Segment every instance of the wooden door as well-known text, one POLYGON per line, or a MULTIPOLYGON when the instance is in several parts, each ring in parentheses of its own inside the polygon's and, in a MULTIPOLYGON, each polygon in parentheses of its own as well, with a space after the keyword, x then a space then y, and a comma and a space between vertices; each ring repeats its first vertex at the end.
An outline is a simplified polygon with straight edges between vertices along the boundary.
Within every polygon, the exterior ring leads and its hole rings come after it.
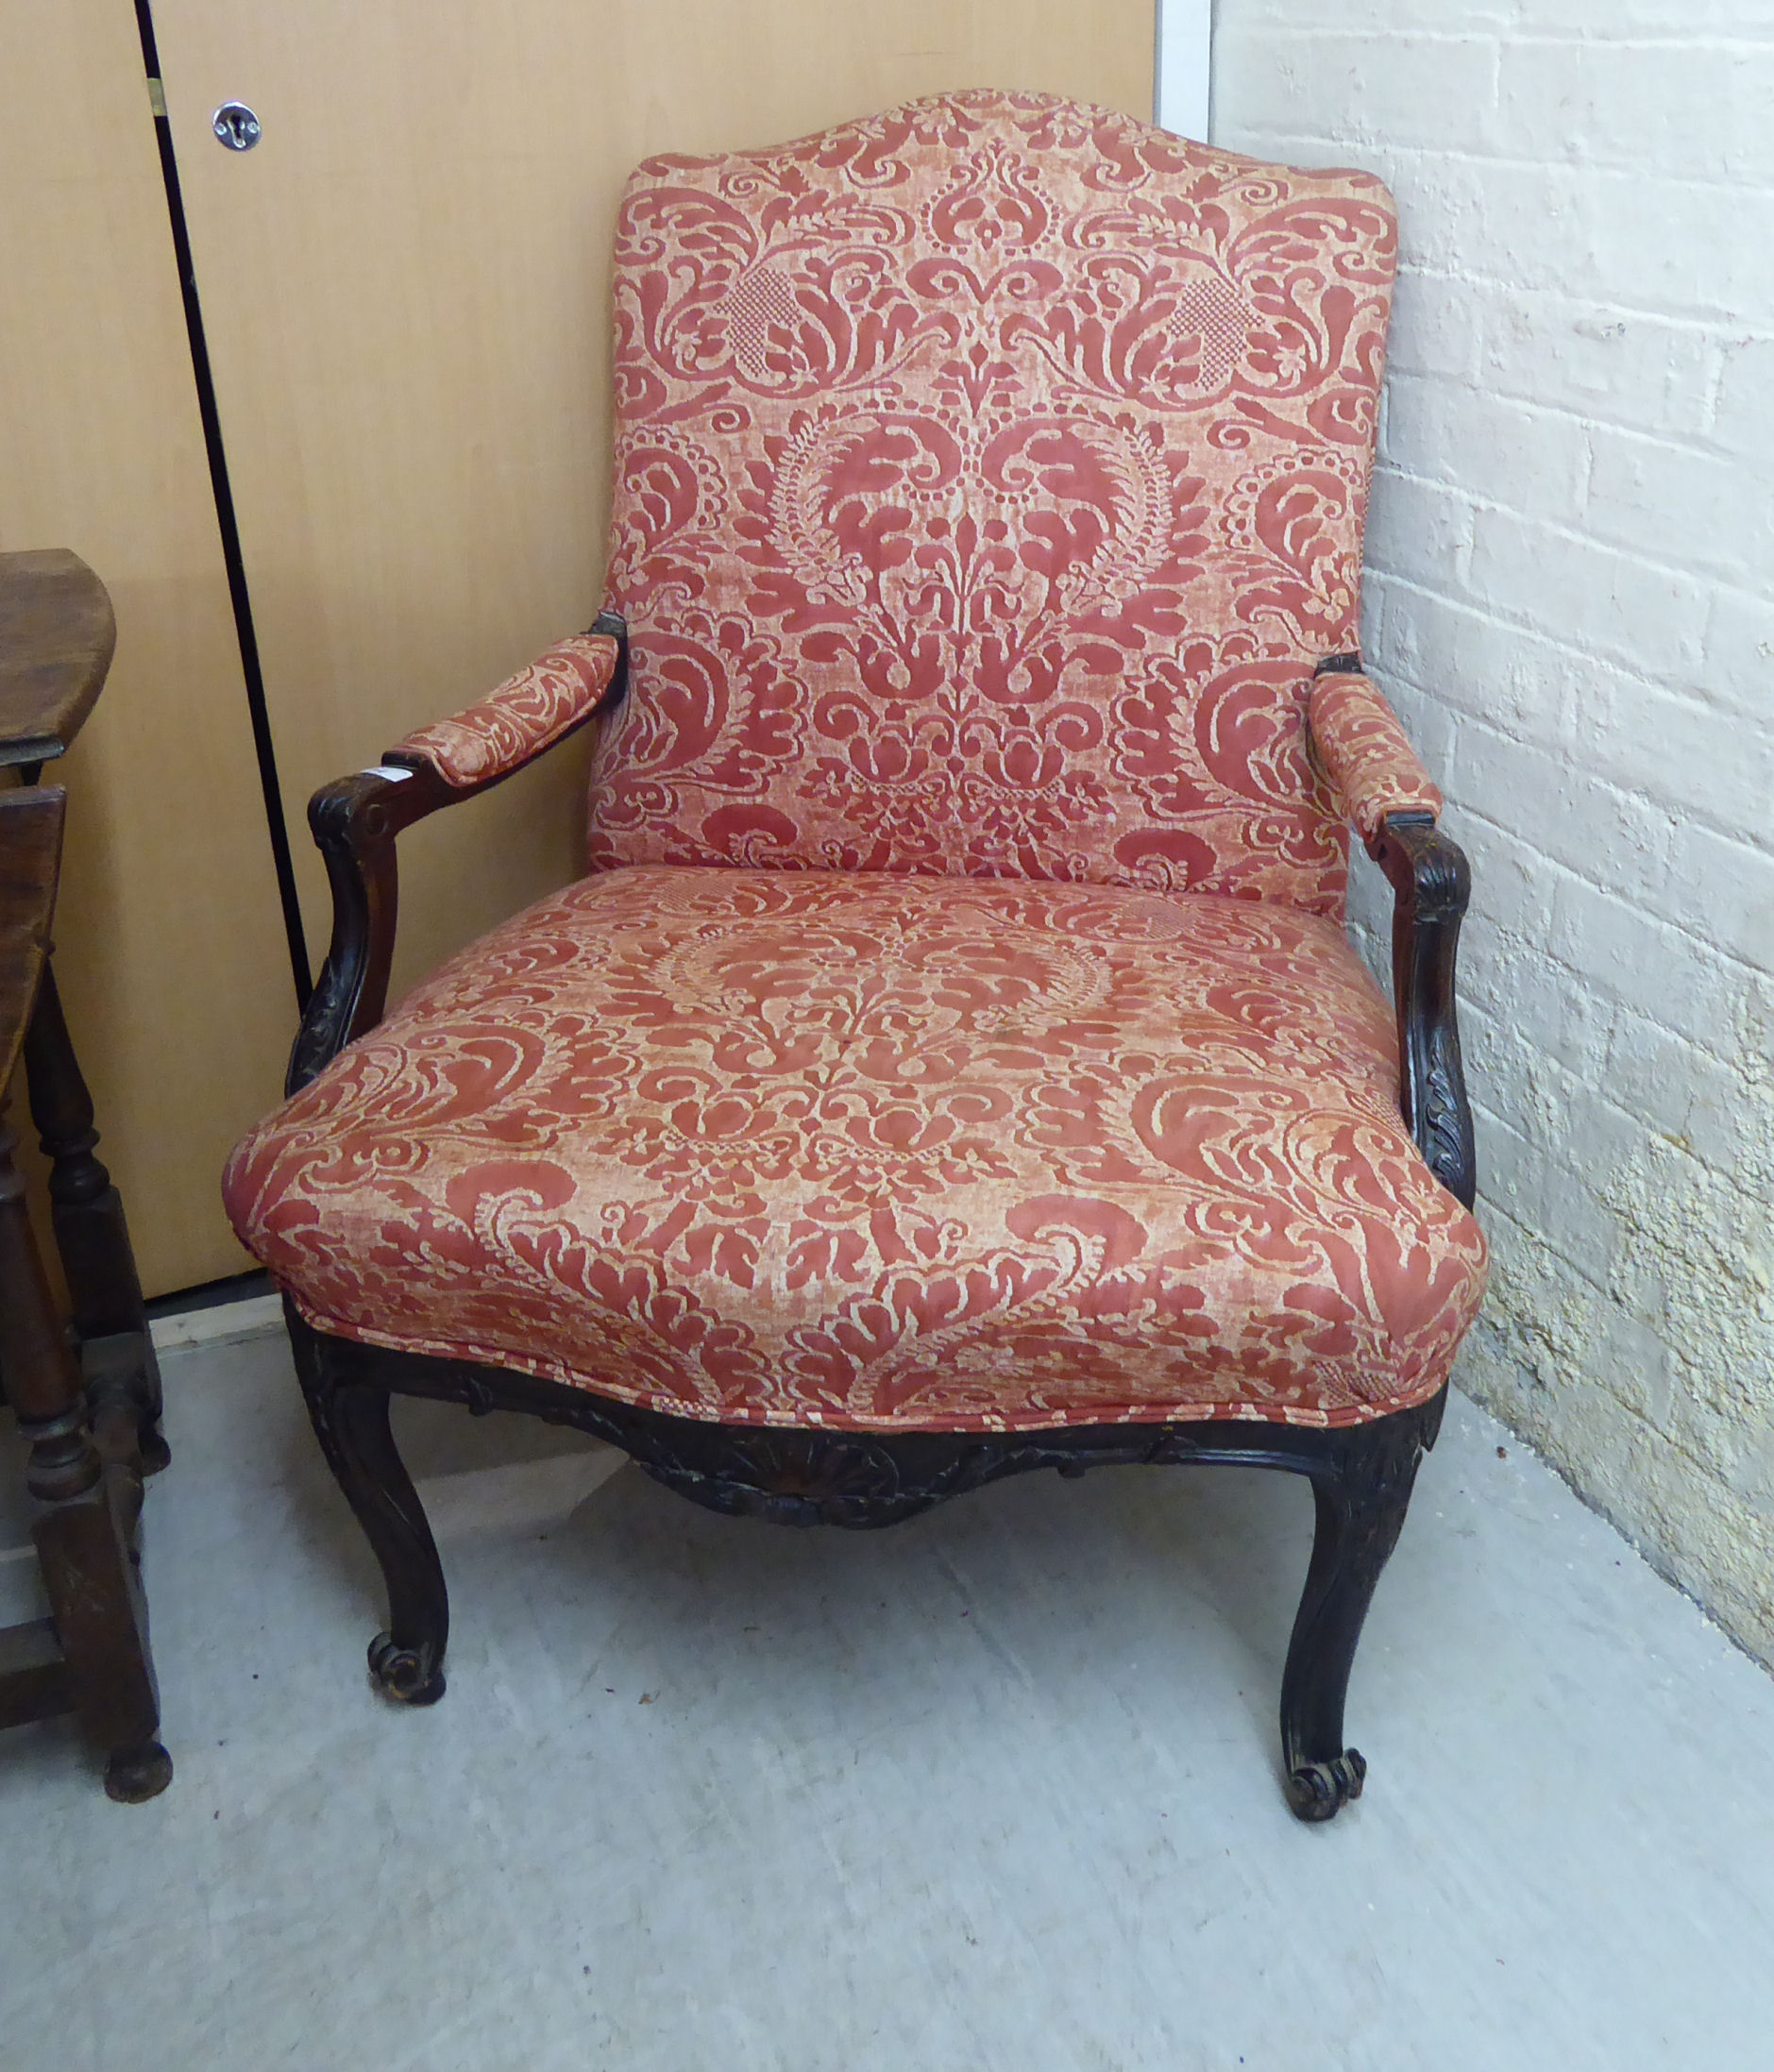
POLYGON ((56 926, 58 980, 97 1106, 104 1155, 123 1188, 145 1287, 152 1295, 250 1268, 220 1212, 219 1170, 233 1140, 276 1097, 294 1019, 294 1001, 140 42, 127 0, 59 0, 56 6, 8 8, 0 52, 0 549, 72 547, 108 583, 119 626, 115 660, 103 698, 72 751, 48 773, 68 787, 67 843, 56 926))
MULTIPOLYGON (((1044 89, 1150 115, 1154 0, 155 0, 153 8, 284 790, 296 807, 324 780, 368 762, 411 726, 448 711, 590 617, 598 603, 608 471, 608 268, 615 206, 626 172, 646 154, 768 144, 920 94, 971 84, 1044 89), (210 134, 211 110, 232 97, 254 108, 263 133, 251 152, 227 152, 210 134)), ((550 757, 505 787, 403 836, 401 940, 396 987, 468 937, 578 871, 583 749, 550 757)), ((325 881, 299 829, 298 867, 311 942, 325 940, 325 881)))

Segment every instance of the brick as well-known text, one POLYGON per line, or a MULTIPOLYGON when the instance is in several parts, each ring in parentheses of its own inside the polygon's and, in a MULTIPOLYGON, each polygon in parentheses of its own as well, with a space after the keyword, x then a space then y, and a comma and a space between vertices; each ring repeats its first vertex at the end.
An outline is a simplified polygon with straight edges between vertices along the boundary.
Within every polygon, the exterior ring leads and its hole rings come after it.
POLYGON ((1485 297, 1478 376, 1485 386, 1506 396, 1564 408, 1593 419, 1653 432, 1700 432, 1709 423, 1716 342, 1700 324, 1672 322, 1640 311, 1564 295, 1511 288, 1485 297))
POLYGON ((1511 1028, 1532 1033, 1523 1036, 1574 1075, 1596 1072, 1606 1052, 1620 1007, 1602 999, 1566 969, 1543 955, 1521 959, 1512 994, 1505 1005, 1511 1028))
POLYGON ((1656 50, 1589 36, 1565 41, 1509 39, 1501 50, 1494 136, 1499 150, 1532 158, 1555 156, 1592 164, 1638 170, 1651 164, 1661 173, 1707 179, 1774 179, 1774 126, 1767 118, 1774 102, 1774 45, 1758 50, 1704 40, 1689 31, 1656 50))
POLYGON ((1540 37, 1573 28, 1594 38, 1647 39, 1659 35, 1684 42, 1709 35, 1774 40, 1774 28, 1765 0, 1531 0, 1530 20, 1540 37))
POLYGON ((1373 567, 1435 587, 1458 584, 1472 544, 1474 511, 1469 499, 1444 485, 1427 482, 1382 464, 1376 469, 1367 520, 1367 557, 1373 567))
POLYGON ((1665 810, 1616 789, 1581 765, 1470 721, 1461 729, 1460 761, 1454 775, 1460 798, 1491 820, 1501 820, 1517 829, 1537 856, 1555 859, 1581 876, 1605 875, 1613 887, 1637 892, 1666 878, 1675 821, 1665 810))
POLYGON ((1534 1231, 1555 1230, 1563 1234, 1563 1257, 1592 1282, 1603 1281, 1612 1267, 1616 1240, 1611 1221, 1601 1214, 1587 1170, 1575 1158, 1565 1160, 1548 1156, 1544 1147, 1531 1143, 1482 1103, 1478 1103, 1479 1182, 1487 1198, 1496 1200, 1513 1219, 1534 1231))
MULTIPOLYGON (((1602 1089, 1547 1058, 1543 1062, 1526 1115, 1527 1133, 1556 1162, 1574 1171, 1593 1196, 1602 1197, 1622 1167, 1643 1151, 1647 1131, 1643 1118, 1614 1103, 1602 1089)), ((1598 1211, 1591 1210, 1591 1220, 1609 1224, 1613 1219, 1598 1211)), ((1587 1272, 1596 1272, 1594 1262, 1577 1256, 1577 1263, 1587 1272)))
POLYGON ((1477 370, 1485 301, 1474 285, 1453 275, 1430 274, 1411 267, 1401 272, 1396 282, 1388 344, 1388 365, 1391 375, 1432 375, 1458 381, 1469 380, 1477 370))
POLYGON ((1635 909, 1611 894, 1571 875, 1563 875, 1556 886, 1549 946, 1561 962, 1614 1000, 1699 1044, 1715 1043, 1730 1022, 1732 987, 1718 958, 1691 936, 1635 909))
POLYGON ((1712 595, 1703 640, 1703 661, 1692 678, 1703 695, 1766 724, 1774 706, 1774 600, 1765 594, 1753 594, 1721 586, 1712 595))
POLYGON ((1767 826, 1769 799, 1774 796, 1774 737, 1766 728, 1621 671, 1597 671, 1585 686, 1586 709, 1580 721, 1580 733, 1590 766, 1623 785, 1630 786, 1715 828, 1752 839, 1767 826))
POLYGON ((1689 823, 1677 833, 1671 868, 1670 903, 1676 910, 1703 914, 1709 939, 1765 973, 1774 974, 1774 856, 1765 848, 1726 838, 1701 824, 1689 823))
POLYGON ((1479 145, 1491 125, 1497 66, 1496 42, 1490 36, 1413 35, 1404 27, 1388 34, 1385 64, 1374 64, 1371 35, 1344 33, 1348 25, 1340 22, 1337 30, 1302 34, 1297 24, 1240 35, 1236 60, 1261 97, 1261 119, 1268 126, 1324 136, 1329 126, 1356 141, 1382 140, 1389 145, 1418 143, 1444 148, 1479 145))
POLYGON ((1586 497, 1585 528, 1591 534, 1681 567, 1707 566, 1738 581, 1753 581, 1774 573, 1774 517, 1766 495, 1753 494, 1741 461, 1662 440, 1598 427, 1591 433, 1592 460, 1586 497))
POLYGON ((1595 261, 1595 177, 1575 168, 1523 165, 1415 149, 1388 152, 1389 181, 1400 204, 1401 255, 1406 263, 1506 287, 1564 292, 1576 284, 1592 291, 1600 280, 1595 261))
POLYGON ((1640 171, 1589 173, 1584 198, 1594 238, 1593 254, 1579 278, 1595 280, 1630 307, 1717 316, 1732 324, 1774 324, 1774 273, 1766 257, 1774 244, 1774 193, 1739 185, 1731 187, 1661 179, 1640 171))
POLYGON ((1532 1053, 1510 1016, 1499 1017, 1491 1005, 1463 993, 1459 1005, 1461 1037, 1470 1097, 1494 1108, 1510 1108, 1516 1090, 1529 1068, 1532 1053))
POLYGON ((1678 674, 1699 665, 1710 600, 1704 583, 1693 576, 1623 555, 1597 544, 1498 510, 1481 508, 1475 514, 1467 592, 1567 642, 1579 641, 1647 670, 1678 674))
POLYGON ((1623 1007, 1617 1010, 1604 1053, 1607 1087, 1612 1099, 1713 1169, 1728 1169, 1740 1154, 1744 1104, 1739 1075, 1710 1050, 1672 1033, 1655 1019, 1623 1007))
MULTIPOLYGON (((1397 374, 1388 382, 1385 453, 1392 464, 1419 478, 1445 482, 1473 497, 1500 503, 1513 510, 1574 523, 1580 514, 1590 452, 1587 429, 1576 417, 1437 379, 1397 374)), ((1718 465, 1696 455, 1698 465, 1718 465)))
POLYGON ((1432 776, 1445 775, 1457 761, 1454 741, 1457 715, 1440 699, 1427 699, 1414 686, 1377 677, 1408 736, 1432 776))
POLYGON ((1383 602, 1376 637, 1365 653, 1387 679, 1411 684, 1423 696, 1478 716, 1521 739, 1568 747, 1578 682, 1591 663, 1571 649, 1499 616, 1475 601, 1450 598, 1378 573, 1369 582, 1383 602))
POLYGON ((1493 868, 1486 879, 1483 906, 1506 927, 1537 945, 1550 941, 1559 884, 1568 876, 1648 904, 1669 884, 1675 823, 1659 809, 1581 774, 1569 778, 1552 809, 1537 813, 1506 789, 1487 800, 1480 795, 1495 782, 1495 769, 1480 770, 1463 763, 1464 788, 1471 793, 1461 823, 1469 847, 1493 868), (1490 816, 1501 809, 1516 823, 1512 831, 1496 825, 1490 816), (1616 840, 1610 820, 1618 821, 1622 831, 1616 840))
POLYGON ((1401 207, 1401 253, 1413 264, 1486 279, 1505 288, 1558 294, 1662 317, 1706 319, 1765 327, 1774 322, 1774 273, 1762 261, 1774 237, 1774 193, 1657 177, 1654 168, 1627 171, 1552 161, 1529 163, 1439 153, 1407 144, 1387 147, 1388 177, 1401 207))
POLYGON ((1596 1366, 1597 1374, 1627 1409, 1661 1431, 1667 1426, 1675 1384, 1676 1358, 1668 1344, 1647 1326, 1617 1304, 1602 1305, 1597 1319, 1602 1334, 1596 1366))
MULTIPOLYGON (((1774 338, 1733 338, 1722 347, 1716 404, 1711 430, 1712 442, 1726 455, 1734 461, 1754 460, 1765 469, 1774 464, 1774 338)), ((1769 123, 1770 135, 1774 135, 1774 122, 1769 123)))
POLYGON ((1467 853, 1474 872, 1470 926, 1485 924, 1532 942, 1545 943, 1551 926, 1553 877, 1544 854, 1533 843, 1523 841, 1476 810, 1461 816, 1458 837, 1467 853))
POLYGON ((1459 968, 1461 1002, 1475 1005, 1501 1021, 1512 1014, 1512 1002, 1517 986, 1522 952, 1520 945, 1493 927, 1481 907, 1469 915, 1462 935, 1459 968))
POLYGON ((1602 996, 1552 954, 1546 939, 1530 939, 1497 929, 1477 898, 1462 935, 1459 972, 1460 1013, 1487 1018, 1494 1025, 1492 1043, 1495 1057, 1508 1061, 1505 1072, 1489 1080, 1487 1097, 1502 1112, 1518 1115, 1531 1065, 1549 1058, 1572 1073, 1597 1070, 1619 1004, 1602 996), (1552 1031, 1529 1019, 1523 1002, 1544 1002, 1580 989, 1589 992, 1593 1004, 1586 1020, 1594 1053, 1584 1051, 1578 1032, 1552 1031))

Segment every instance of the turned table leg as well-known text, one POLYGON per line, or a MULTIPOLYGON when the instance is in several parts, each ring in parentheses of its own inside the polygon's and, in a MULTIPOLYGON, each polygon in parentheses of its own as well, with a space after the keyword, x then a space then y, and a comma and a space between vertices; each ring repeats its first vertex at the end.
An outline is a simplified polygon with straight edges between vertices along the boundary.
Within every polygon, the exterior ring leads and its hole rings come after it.
POLYGON ((13 1160, 17 1136, 0 1119, 0 1373, 28 1445, 27 1488, 46 1506, 32 1527, 74 1705, 89 1741, 107 1754, 106 1790, 116 1799, 153 1797, 171 1779, 171 1760, 159 1741, 159 1707, 136 1546, 143 1484, 133 1444, 134 1409, 125 1405, 95 1427, 70 1343, 56 1316, 27 1214, 23 1180, 13 1160))
POLYGON ((93 1104, 75 1053, 51 965, 46 959, 23 1049, 31 1112, 51 1167, 49 1188, 53 1228, 72 1302, 74 1328, 81 1345, 87 1390, 101 1421, 106 1405, 122 1399, 131 1405, 138 1428, 142 1471, 150 1474, 166 1465, 169 1456, 159 1429, 161 1407, 161 1380, 121 1198, 95 1149, 98 1140, 93 1104))

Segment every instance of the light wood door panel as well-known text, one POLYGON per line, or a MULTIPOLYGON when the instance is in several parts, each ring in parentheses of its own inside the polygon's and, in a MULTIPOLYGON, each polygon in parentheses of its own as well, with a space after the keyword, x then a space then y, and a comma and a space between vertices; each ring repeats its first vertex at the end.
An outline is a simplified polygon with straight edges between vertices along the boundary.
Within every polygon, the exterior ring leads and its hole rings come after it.
MULTIPOLYGON (((608 268, 615 205, 626 172, 646 154, 768 144, 920 94, 970 84, 1045 89, 1148 115, 1152 96, 1153 0, 903 0, 879 8, 807 0, 155 0, 155 17, 284 791, 296 810, 322 781, 368 762, 410 727, 466 700, 560 634, 585 626, 598 604, 608 474, 608 268), (228 153, 209 134, 211 110, 226 98, 245 99, 262 118, 262 141, 249 154, 228 153)), ((579 870, 583 746, 403 837, 399 986, 444 952, 579 870)), ((325 881, 298 825, 297 862, 311 941, 325 929, 325 881)))
POLYGON ((108 688, 72 751, 47 773, 70 791, 55 964, 70 1023, 97 1104, 102 1154, 123 1188, 145 1288, 154 1294, 249 1268, 220 1210, 218 1174, 231 1142, 276 1098, 294 1002, 140 42, 128 0, 59 0, 56 7, 8 8, 0 40, 0 549, 73 547, 109 585, 119 631, 108 688))

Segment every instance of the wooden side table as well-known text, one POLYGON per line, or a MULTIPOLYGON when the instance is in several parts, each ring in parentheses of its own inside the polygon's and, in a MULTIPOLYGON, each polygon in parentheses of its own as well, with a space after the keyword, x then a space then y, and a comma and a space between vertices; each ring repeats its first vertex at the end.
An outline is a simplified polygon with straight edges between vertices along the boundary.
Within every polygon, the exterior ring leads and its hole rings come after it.
POLYGON ((0 556, 0 764, 19 769, 19 787, 0 794, 0 1385, 30 1446, 26 1487, 42 1507, 32 1526, 52 1615, 0 1631, 0 1727, 71 1710, 107 1759, 106 1792, 131 1803, 154 1796, 171 1781, 172 1761, 159 1740, 159 1704, 141 1576, 139 1538, 144 1479, 169 1459, 160 1430, 161 1381, 120 1198, 98 1157, 93 1103, 72 1046, 51 969, 49 929, 59 880, 66 793, 40 783, 42 765, 67 749, 102 690, 114 645, 114 624, 105 586, 76 554, 58 550, 0 556), (22 1057, 32 1115, 50 1165, 51 1220, 74 1313, 67 1328, 56 1317, 3 1110, 22 1057))

